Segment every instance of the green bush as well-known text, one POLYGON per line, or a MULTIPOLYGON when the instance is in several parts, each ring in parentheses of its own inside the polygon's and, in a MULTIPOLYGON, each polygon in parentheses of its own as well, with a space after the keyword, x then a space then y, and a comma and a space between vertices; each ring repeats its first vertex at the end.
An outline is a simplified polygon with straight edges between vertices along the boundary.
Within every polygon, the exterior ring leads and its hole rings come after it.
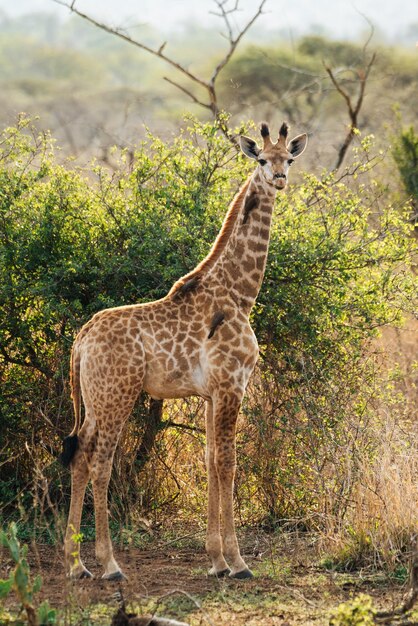
MULTIPOLYGON (((127 153, 114 153, 119 168, 113 173, 96 166, 84 171, 56 163, 51 138, 37 135, 28 120, 22 118, 16 128, 5 130, 0 146, 0 397, 2 450, 8 461, 2 468, 6 486, 1 495, 7 503, 11 483, 19 490, 32 483, 34 463, 41 467, 49 484, 48 502, 67 497, 68 489, 61 487, 55 457, 60 437, 72 427, 68 385, 68 353, 77 330, 97 309, 163 297, 177 278, 188 271, 207 253, 221 224, 228 203, 251 167, 212 125, 189 121, 189 128, 167 143, 150 136, 139 146, 132 161, 127 153)), ((373 454, 367 429, 376 396, 374 363, 368 345, 382 325, 400 322, 404 311, 415 302, 416 292, 409 266, 411 255, 410 227, 404 212, 391 206, 386 192, 370 177, 370 140, 366 139, 343 178, 305 176, 283 196, 279 194, 266 275, 252 320, 261 347, 261 359, 244 406, 246 422, 239 439, 239 461, 245 471, 237 479, 237 495, 245 519, 302 519, 317 526, 327 514, 343 520, 353 484, 345 482, 345 469, 362 444, 373 454)), ((144 427, 140 407, 135 413, 127 436, 131 441, 120 467, 134 473, 132 458, 144 427)), ((155 507, 169 488, 162 477, 146 486, 155 507)), ((195 418, 196 407, 183 402, 185 422, 195 418)), ((160 431, 157 454, 167 459, 169 454, 160 431)), ((172 467, 172 473, 184 471, 184 467, 172 467)), ((27 499, 34 495, 26 488, 27 499)))
POLYGON ((330 626, 373 626, 375 622, 373 617, 375 612, 373 608, 372 599, 367 594, 360 594, 355 598, 348 602, 340 604, 334 612, 330 620, 330 626))
MULTIPOLYGON (((23 610, 25 610, 29 626, 47 626, 56 623, 56 610, 51 608, 47 600, 36 606, 36 597, 41 588, 42 580, 39 574, 32 580, 30 573, 30 569, 26 558, 28 549, 27 545, 21 546, 17 537, 17 527, 13 522, 9 527, 7 532, 0 530, 0 544, 7 549, 14 564, 8 579, 0 579, 0 599, 5 599, 11 592, 15 593, 23 610)), ((2 624, 12 623, 16 625, 16 620, 11 617, 9 613, 5 611, 0 606, 0 618, 2 624)))
POLYGON ((412 219, 414 223, 418 223, 418 136, 411 125, 408 129, 403 130, 395 142, 393 148, 393 156, 401 176, 402 181, 406 192, 410 197, 413 204, 414 212, 412 219))

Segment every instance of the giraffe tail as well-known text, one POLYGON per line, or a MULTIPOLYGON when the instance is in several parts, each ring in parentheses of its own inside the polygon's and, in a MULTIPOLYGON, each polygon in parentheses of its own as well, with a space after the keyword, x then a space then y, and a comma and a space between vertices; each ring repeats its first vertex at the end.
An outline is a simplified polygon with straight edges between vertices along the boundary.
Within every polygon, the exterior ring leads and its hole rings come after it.
POLYGON ((65 467, 69 466, 75 454, 78 447, 78 433, 80 426, 80 372, 80 363, 78 354, 75 354, 74 346, 71 354, 70 371, 70 380, 74 410, 75 420, 74 426, 69 436, 64 438, 62 444, 62 451, 59 457, 61 464, 65 467))

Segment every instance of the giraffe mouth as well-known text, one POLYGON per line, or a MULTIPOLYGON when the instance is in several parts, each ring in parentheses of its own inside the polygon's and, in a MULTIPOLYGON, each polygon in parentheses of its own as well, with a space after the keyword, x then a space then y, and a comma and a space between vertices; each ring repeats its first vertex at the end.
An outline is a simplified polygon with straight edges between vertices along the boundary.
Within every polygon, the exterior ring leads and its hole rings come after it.
POLYGON ((279 178, 273 185, 277 188, 275 189, 283 190, 286 186, 287 182, 286 179, 282 178, 279 178))
POLYGON ((286 187, 287 183, 286 179, 282 178, 274 181, 267 181, 266 179, 267 184, 273 187, 278 190, 282 190, 286 187))

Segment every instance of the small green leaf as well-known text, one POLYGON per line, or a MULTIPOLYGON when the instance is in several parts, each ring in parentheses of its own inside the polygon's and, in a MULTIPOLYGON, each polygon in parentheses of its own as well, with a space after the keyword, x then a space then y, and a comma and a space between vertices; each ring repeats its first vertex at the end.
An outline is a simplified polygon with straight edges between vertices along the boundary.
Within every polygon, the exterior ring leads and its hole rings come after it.
POLYGON ((0 598, 6 598, 12 588, 13 583, 13 579, 9 578, 8 580, 0 579, 0 598))
POLYGON ((13 522, 9 527, 9 531, 7 539, 7 546, 10 552, 12 558, 17 564, 20 557, 20 548, 19 543, 17 537, 17 527, 13 522))
POLYGON ((19 562, 15 569, 14 575, 14 579, 17 591, 21 600, 31 600, 31 595, 28 590, 29 578, 27 569, 24 564, 25 563, 19 562))
POLYGON ((57 611, 51 608, 49 604, 48 599, 39 606, 37 613, 38 618, 39 626, 45 626, 57 623, 56 620, 57 611))
POLYGON ((35 594, 39 592, 42 586, 42 579, 41 575, 37 574, 35 578, 33 584, 33 593, 35 594))

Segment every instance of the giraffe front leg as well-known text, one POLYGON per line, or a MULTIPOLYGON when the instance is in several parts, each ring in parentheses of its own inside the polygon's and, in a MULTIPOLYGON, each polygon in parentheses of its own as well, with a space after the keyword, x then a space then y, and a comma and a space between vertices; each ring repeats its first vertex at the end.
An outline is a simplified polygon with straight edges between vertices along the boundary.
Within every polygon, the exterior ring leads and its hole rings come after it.
POLYGON ((219 397, 215 403, 214 408, 215 443, 215 462, 218 476, 220 505, 222 517, 222 553, 230 565, 231 572, 229 576, 240 579, 252 578, 253 574, 241 556, 235 530, 233 504, 234 479, 236 468, 236 446, 235 442, 236 428, 236 423, 241 402, 242 396, 234 393, 230 393, 219 397))
POLYGON ((80 533, 81 517, 85 491, 89 478, 89 472, 87 460, 84 453, 79 449, 71 465, 71 500, 64 545, 65 562, 69 577, 77 579, 82 578, 91 578, 92 575, 83 564, 80 558, 80 542, 77 537, 80 533))
POLYGON ((214 576, 221 577, 229 574, 230 570, 222 552, 222 542, 220 528, 220 505, 218 476, 215 461, 215 436, 213 414, 213 406, 212 401, 208 400, 206 407, 206 462, 208 478, 208 514, 207 525, 206 550, 212 562, 212 566, 209 572, 209 576, 214 576))

